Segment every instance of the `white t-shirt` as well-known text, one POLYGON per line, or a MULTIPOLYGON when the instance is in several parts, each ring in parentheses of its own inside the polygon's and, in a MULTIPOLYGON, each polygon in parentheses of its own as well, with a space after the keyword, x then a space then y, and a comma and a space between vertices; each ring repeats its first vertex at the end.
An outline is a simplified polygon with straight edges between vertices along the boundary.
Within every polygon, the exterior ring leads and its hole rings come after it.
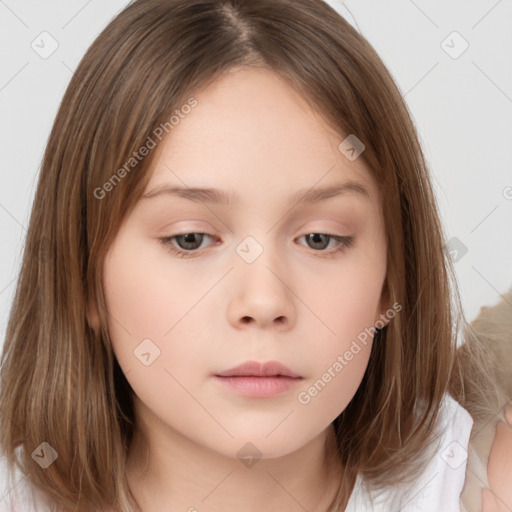
POLYGON ((361 478, 357 478, 354 488, 345 512, 461 512, 460 496, 464 485, 469 441, 473 421, 469 413, 453 399, 450 395, 446 395, 442 405, 439 424, 441 436, 435 450, 432 458, 419 477, 413 484, 397 486, 378 493, 369 493, 366 489, 361 478))
MULTIPOLYGON (((459 499, 464 485, 468 445, 473 422, 469 413, 447 394, 442 405, 439 425, 441 436, 432 458, 420 476, 413 484, 398 486, 377 494, 367 492, 362 480, 358 477, 345 512, 460 512, 459 499)), ((22 476, 17 479, 18 484, 10 491, 2 486, 0 497, 0 512, 51 512, 50 508, 44 504, 41 496, 36 492, 30 490, 25 481, 26 477, 22 476)))
MULTIPOLYGON (((8 484, 7 481, 2 480, 0 488, 0 512, 52 512, 52 509, 45 503, 44 498, 39 492, 34 490, 27 483, 27 477, 17 472, 15 481, 13 485, 8 484)), ((4 472, 1 472, 0 478, 4 478, 4 472)), ((5 464, 2 464, 2 470, 5 470, 5 464)))

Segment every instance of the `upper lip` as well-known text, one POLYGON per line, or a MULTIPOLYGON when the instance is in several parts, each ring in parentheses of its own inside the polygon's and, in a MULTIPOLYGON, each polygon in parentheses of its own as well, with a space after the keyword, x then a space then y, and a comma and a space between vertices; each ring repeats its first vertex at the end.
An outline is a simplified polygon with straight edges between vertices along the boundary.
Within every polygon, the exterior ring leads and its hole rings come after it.
POLYGON ((242 364, 224 371, 217 373, 216 376, 226 377, 231 376, 256 376, 260 377, 279 376, 284 376, 296 378, 301 378, 301 375, 297 374, 281 363, 277 361, 272 361, 261 363, 257 361, 247 361, 242 364))

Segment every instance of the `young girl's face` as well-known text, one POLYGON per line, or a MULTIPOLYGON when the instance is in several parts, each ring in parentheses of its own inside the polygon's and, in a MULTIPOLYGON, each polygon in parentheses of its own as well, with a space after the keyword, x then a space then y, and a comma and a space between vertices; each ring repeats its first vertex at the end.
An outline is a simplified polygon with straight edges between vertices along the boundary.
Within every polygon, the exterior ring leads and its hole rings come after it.
POLYGON ((146 195, 126 218, 107 254, 103 275, 110 321, 109 328, 116 357, 135 393, 136 414, 149 439, 184 439, 234 458, 242 447, 264 457, 277 457, 292 452, 322 434, 347 405, 358 388, 366 368, 371 348, 371 336, 359 336, 374 325, 387 308, 380 300, 386 273, 386 246, 379 191, 369 168, 361 158, 348 158, 338 147, 345 138, 334 133, 296 92, 269 70, 238 68, 194 95, 198 103, 158 146, 146 195), (215 375, 248 361, 278 361, 301 378, 292 379, 224 378, 215 375), (338 195, 316 195, 326 187, 342 187, 349 182, 360 187, 343 188, 338 195), (219 195, 194 192, 195 188, 219 189, 230 201, 216 201, 219 195), (292 198, 304 192, 314 201, 292 204, 292 198), (353 241, 345 246, 334 237, 348 237, 353 241), (183 191, 179 196, 168 191, 176 187, 183 191))

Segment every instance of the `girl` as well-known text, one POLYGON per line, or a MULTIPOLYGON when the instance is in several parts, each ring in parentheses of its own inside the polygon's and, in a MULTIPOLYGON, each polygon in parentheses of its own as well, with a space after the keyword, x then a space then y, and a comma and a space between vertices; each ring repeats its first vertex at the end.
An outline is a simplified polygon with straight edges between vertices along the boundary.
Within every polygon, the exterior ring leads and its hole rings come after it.
POLYGON ((120 13, 93 43, 75 72, 57 115, 42 165, 2 359, 0 445, 12 476, 18 468, 25 478, 8 496, 23 488, 34 490, 34 505, 61 511, 275 510, 356 511, 458 510, 472 419, 447 393, 456 347, 457 299, 430 180, 411 117, 388 71, 367 41, 322 0, 137 0, 120 13))

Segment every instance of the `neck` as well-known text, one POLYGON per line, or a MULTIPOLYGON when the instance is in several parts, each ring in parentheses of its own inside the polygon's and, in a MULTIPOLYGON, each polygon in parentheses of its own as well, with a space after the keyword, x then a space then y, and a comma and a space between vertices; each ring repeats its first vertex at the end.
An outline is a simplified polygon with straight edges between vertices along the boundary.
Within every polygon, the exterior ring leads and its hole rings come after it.
POLYGON ((239 460, 223 455, 193 441, 175 430, 161 424, 157 418, 145 414, 129 450, 127 464, 127 476, 131 491, 142 512, 173 511, 202 512, 212 510, 258 512, 262 510, 293 512, 328 512, 337 493, 343 472, 342 465, 337 455, 334 428, 331 424, 325 431, 297 450, 282 457, 259 460, 249 468, 239 460))

